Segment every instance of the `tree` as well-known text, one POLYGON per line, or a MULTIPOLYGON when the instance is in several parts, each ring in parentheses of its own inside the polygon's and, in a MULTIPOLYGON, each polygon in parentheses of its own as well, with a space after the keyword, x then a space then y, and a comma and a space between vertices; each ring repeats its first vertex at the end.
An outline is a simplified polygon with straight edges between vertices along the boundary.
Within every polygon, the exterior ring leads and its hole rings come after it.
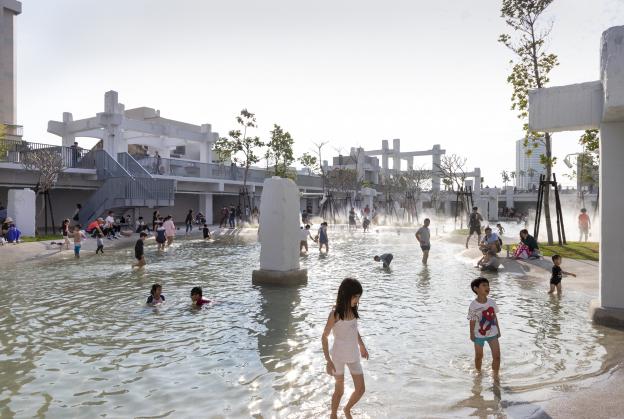
POLYGON ((274 175, 285 178, 292 178, 294 174, 288 170, 290 166, 295 160, 293 150, 292 148, 294 141, 289 132, 285 131, 278 125, 274 123, 274 128, 271 132, 271 139, 267 145, 268 148, 266 154, 267 162, 273 166, 274 170, 274 175))
POLYGON ((355 170, 347 168, 338 167, 328 171, 326 181, 328 189, 343 192, 351 191, 354 190, 355 185, 357 182, 357 174, 355 170))
POLYGON ((22 152, 21 159, 21 163, 26 170, 32 171, 36 172, 38 177, 35 187, 35 192, 44 196, 44 207, 43 205, 45 224, 45 233, 48 234, 47 214, 49 209, 53 228, 54 230, 54 220, 49 192, 57 182, 59 175, 64 171, 64 164, 62 156, 58 149, 50 147, 36 150, 29 150, 22 152))
MULTIPOLYGON (((215 142, 214 149, 220 161, 230 157, 234 163, 238 163, 242 167, 244 167, 243 188, 243 194, 247 198, 247 190, 246 185, 249 169, 254 164, 260 161, 260 157, 257 153, 257 149, 265 145, 257 136, 252 137, 247 135, 248 128, 257 128, 255 115, 244 108, 236 118, 237 123, 242 129, 233 130, 229 132, 229 137, 220 138, 215 142)), ((243 214, 246 214, 245 208, 251 205, 244 198, 244 203, 243 214)))
MULTIPOLYGON (((553 0, 502 0, 501 16, 505 19, 506 24, 513 30, 513 35, 501 34, 498 40, 515 54, 517 60, 509 62, 514 66, 507 80, 512 86, 512 110, 518 111, 518 118, 524 121, 523 128, 525 132, 525 144, 541 142, 545 145, 545 154, 540 156, 540 160, 545 169, 546 178, 550 179, 555 159, 552 155, 551 140, 550 133, 538 133, 530 131, 527 123, 528 115, 528 90, 543 88, 549 81, 549 73, 558 63, 557 55, 545 52, 546 42, 553 25, 542 27, 540 18, 553 0)), ((553 241, 549 201, 549 188, 544 189, 544 209, 548 243, 552 245, 553 241)))
POLYGON ((506 189, 508 182, 511 180, 510 175, 507 171, 503 170, 501 173, 502 180, 504 184, 505 188, 506 189))
POLYGON ((322 186, 323 193, 325 192, 326 186, 326 176, 325 169, 323 165, 322 153, 322 149, 325 145, 329 143, 329 141, 323 141, 325 142, 316 143, 312 143, 315 145, 316 149, 316 153, 317 155, 320 172, 321 172, 322 186))
POLYGON ((440 173, 444 184, 452 189, 458 188, 458 190, 464 187, 466 176, 465 168, 466 158, 453 154, 441 156, 440 164, 435 164, 440 173))
POLYGON ((509 174, 511 178, 514 182, 514 187, 516 183, 515 181, 516 177, 516 172, 514 171, 510 171, 509 174))
POLYGON ((302 166, 308 170, 308 175, 316 174, 320 173, 320 167, 318 164, 317 158, 309 153, 305 151, 298 159, 302 166))

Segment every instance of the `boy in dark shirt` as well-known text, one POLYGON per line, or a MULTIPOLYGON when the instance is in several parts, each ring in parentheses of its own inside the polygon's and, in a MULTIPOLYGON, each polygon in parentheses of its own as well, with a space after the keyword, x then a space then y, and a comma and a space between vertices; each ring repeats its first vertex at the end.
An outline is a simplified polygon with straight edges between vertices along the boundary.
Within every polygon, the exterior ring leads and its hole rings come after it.
POLYGON ((561 265, 562 257, 556 254, 552 256, 553 265, 552 270, 552 275, 550 281, 550 289, 548 293, 550 294, 554 293, 556 287, 558 296, 562 294, 562 290, 561 283, 563 275, 570 275, 576 277, 574 273, 563 271, 560 265, 561 265))
POLYGON ((203 238, 206 239, 211 239, 209 229, 207 224, 205 223, 203 226, 203 238))
POLYGON ((389 253, 387 254, 383 254, 379 256, 374 256, 374 260, 377 262, 382 261, 383 267, 384 268, 389 268, 390 264, 393 259, 393 255, 389 253))
POLYGON ((135 245, 135 258, 137 259, 137 263, 132 265, 133 269, 135 267, 140 268, 144 266, 146 264, 144 256, 144 242, 147 236, 147 233, 141 231, 140 236, 135 245))

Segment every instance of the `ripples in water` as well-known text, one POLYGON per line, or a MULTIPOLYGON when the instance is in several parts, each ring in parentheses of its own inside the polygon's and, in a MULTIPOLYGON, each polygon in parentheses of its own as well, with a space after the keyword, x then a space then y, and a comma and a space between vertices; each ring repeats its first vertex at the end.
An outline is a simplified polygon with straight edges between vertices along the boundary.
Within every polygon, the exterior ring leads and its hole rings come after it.
POLYGON ((558 387, 605 371, 604 330, 594 327, 586 316, 590 297, 569 291, 562 299, 547 297, 543 286, 521 281, 504 274, 490 275, 491 295, 500 307, 502 362, 501 384, 474 374, 472 345, 468 338, 467 307, 474 297, 468 284, 478 273, 457 255, 459 246, 434 241, 429 267, 420 266, 420 251, 411 234, 333 233, 329 256, 319 256, 312 246, 301 264, 309 270, 309 285, 299 288, 252 287, 251 271, 258 266, 259 245, 241 242, 207 243, 200 241, 181 241, 162 255, 147 246, 148 267, 142 272, 131 271, 132 250, 108 251, 104 256, 9 268, 0 284, 0 322, 0 411, 3 416, 96 417, 186 417, 314 417, 326 415, 334 380, 325 374, 320 337, 341 279, 351 275, 363 282, 364 292, 360 304, 360 330, 372 358, 364 363, 367 392, 354 411, 363 417, 464 416, 470 414, 500 414, 506 405, 542 400, 558 387), (160 282, 168 302, 157 309, 143 305, 152 282, 160 282), (213 303, 201 310, 190 309, 189 291, 198 284, 213 303), (371 260, 373 255, 391 251, 395 257, 390 272, 371 260))

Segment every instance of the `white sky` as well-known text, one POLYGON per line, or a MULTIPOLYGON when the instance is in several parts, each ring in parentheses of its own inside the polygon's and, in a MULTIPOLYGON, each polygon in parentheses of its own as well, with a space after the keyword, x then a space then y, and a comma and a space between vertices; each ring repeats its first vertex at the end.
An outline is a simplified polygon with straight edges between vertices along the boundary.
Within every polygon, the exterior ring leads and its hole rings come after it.
MULTIPOLYGON (((222 136, 234 127, 234 116, 244 107, 257 114, 260 136, 266 138, 274 122, 293 134, 297 155, 310 150, 312 142, 326 140, 346 154, 351 146, 380 149, 382 139, 401 138, 403 151, 430 149, 437 142, 448 152, 467 156, 469 168, 481 166, 486 185, 502 184, 500 171, 515 170, 515 140, 522 136, 521 123, 510 109, 511 87, 506 83, 511 55, 496 39, 507 28, 500 16, 500 0, 462 1, 388 0, 319 0, 312 2, 285 0, 175 0, 23 0, 23 12, 17 19, 18 123, 23 124, 27 140, 59 144, 61 139, 46 132, 48 119, 61 120, 63 111, 73 112, 75 120, 103 111, 104 91, 116 90, 127 109, 142 106, 161 109, 161 116, 197 124, 210 123, 222 136)), ((554 24, 549 50, 559 55, 561 65, 552 72, 551 86, 599 79, 599 40, 603 29, 624 23, 624 0, 555 0, 548 13, 554 24)), ((580 151, 577 140, 580 133, 563 133, 554 135, 554 152, 561 160, 565 154, 580 151)), ((560 160, 554 171, 560 174, 568 171, 560 160)), ((429 158, 417 161, 417 165, 430 165, 429 158)), ((324 154, 338 154, 328 146, 324 154)))

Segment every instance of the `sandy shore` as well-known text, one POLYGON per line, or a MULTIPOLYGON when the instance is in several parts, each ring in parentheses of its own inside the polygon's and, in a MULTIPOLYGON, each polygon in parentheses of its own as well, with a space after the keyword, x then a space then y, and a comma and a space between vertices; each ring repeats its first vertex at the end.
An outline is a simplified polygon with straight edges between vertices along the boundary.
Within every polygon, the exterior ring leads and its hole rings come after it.
MULTIPOLYGON (((577 383, 571 391, 562 391, 561 396, 539 404, 539 407, 530 418, 619 418, 624 417, 624 341, 624 331, 605 329, 609 336, 604 342, 607 353, 606 365, 610 368, 608 373, 589 381, 577 383)), ((595 299, 599 295, 598 262, 593 261, 564 259, 562 266, 564 270, 575 273, 577 277, 565 277, 563 291, 582 292, 595 299)), ((499 271, 511 273, 520 280, 543 284, 544 292, 548 291, 552 263, 550 258, 522 261, 502 257, 499 271)), ((470 242, 470 248, 462 251, 461 255, 476 262, 481 257, 481 253, 476 247, 476 238, 470 242)), ((465 236, 447 235, 442 239, 465 246, 465 236)), ((504 243, 514 243, 517 238, 503 237, 504 243)))
MULTIPOLYGON (((51 243, 64 243, 60 234, 58 240, 49 240, 38 242, 29 242, 0 246, 0 259, 3 263, 12 264, 28 261, 37 262, 61 259, 73 258, 73 240, 70 240, 70 247, 67 251, 64 246, 51 243)), ((227 228, 221 229, 215 226, 209 226, 212 238, 218 240, 236 237, 255 238, 257 228, 241 228, 231 229, 227 228)), ((134 233, 128 237, 122 235, 117 239, 104 239, 104 251, 134 246, 139 235, 134 233)), ((96 242, 94 238, 89 237, 82 245, 80 254, 82 259, 95 256, 96 242)), ((195 227, 187 236, 183 228, 179 228, 175 240, 183 240, 191 238, 197 238, 202 236, 202 230, 195 227)), ((150 235, 146 240, 146 246, 156 246, 154 235, 150 235)))

